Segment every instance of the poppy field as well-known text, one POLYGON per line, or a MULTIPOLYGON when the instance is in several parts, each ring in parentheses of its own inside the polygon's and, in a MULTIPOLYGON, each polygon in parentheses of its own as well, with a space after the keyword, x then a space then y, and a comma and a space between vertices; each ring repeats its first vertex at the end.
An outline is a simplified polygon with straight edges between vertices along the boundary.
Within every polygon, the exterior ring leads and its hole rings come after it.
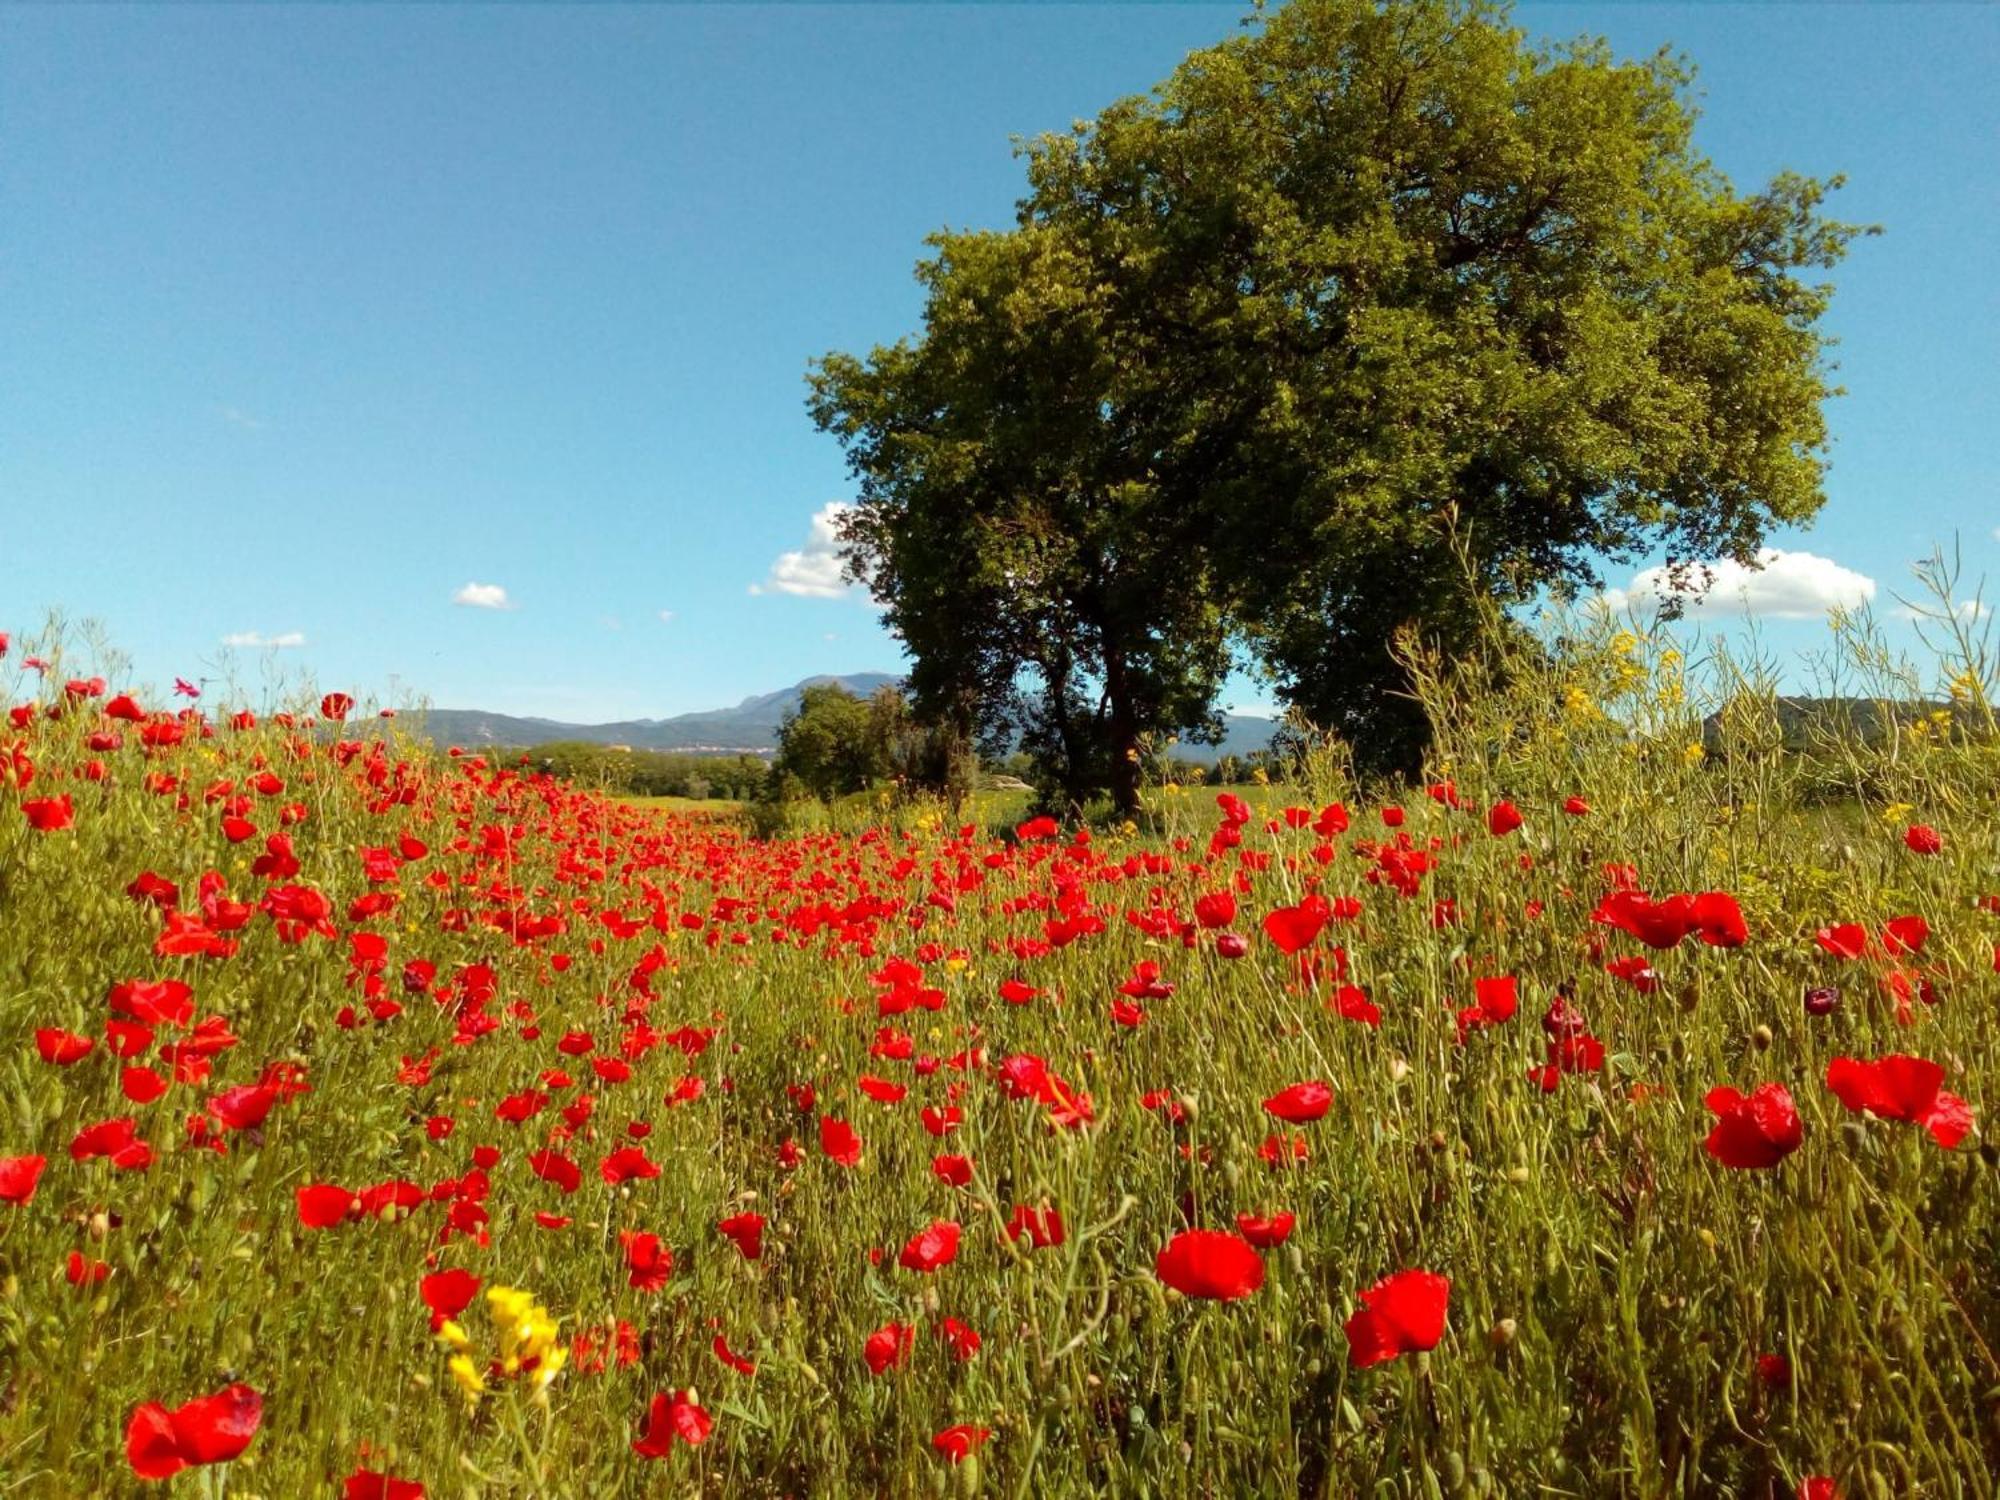
POLYGON ((1942 707, 1803 756, 1778 753, 1768 697, 1736 690, 1713 716, 1667 644, 1605 628, 1495 682, 1439 667, 1422 677, 1439 734, 1423 779, 1358 786, 1328 752, 1287 788, 1149 787, 1146 825, 981 827, 914 805, 869 828, 756 840, 734 824, 619 804, 482 754, 436 751, 340 692, 274 714, 128 690, 42 643, 0 641, 0 1077, 0 1494, 301 1496, 927 1495, 1989 1496, 2000 1461, 2000 1173, 1987 1129, 2000 1062, 2000 769, 1982 680, 1948 672, 1942 707))

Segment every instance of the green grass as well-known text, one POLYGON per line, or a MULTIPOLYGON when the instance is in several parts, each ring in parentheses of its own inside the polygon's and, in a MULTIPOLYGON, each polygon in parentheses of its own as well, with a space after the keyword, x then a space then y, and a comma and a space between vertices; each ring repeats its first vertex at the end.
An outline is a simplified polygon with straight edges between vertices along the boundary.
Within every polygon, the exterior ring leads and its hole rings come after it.
MULTIPOLYGON (((1805 1475, 1835 1475, 1848 1496, 1987 1496, 2000 1469, 2000 1154, 1979 1130, 1948 1151, 1915 1125, 1848 1112, 1823 1082, 1835 1056, 1934 1058, 1982 1123, 1996 1105, 2000 856, 1992 837, 2000 755, 1977 736, 1863 754, 1865 804, 1818 807, 1790 763, 1722 748, 1697 764, 1685 751, 1694 710, 1609 656, 1552 663, 1607 707, 1547 713, 1564 684, 1527 679, 1505 696, 1461 684, 1431 779, 1455 780, 1462 811, 1405 788, 1407 851, 1391 855, 1378 807, 1323 764, 1310 788, 1266 788, 1232 848, 1209 789, 1153 793, 1157 826, 1029 845, 909 824, 754 841, 741 826, 430 759, 408 744, 380 760, 273 728, 93 751, 94 712, 35 719, 19 735, 34 781, 0 789, 0 1155, 49 1158, 33 1201, 0 1205, 0 1494, 138 1494, 123 1448, 132 1412, 248 1383, 265 1399, 257 1435, 235 1462, 182 1475, 182 1493, 321 1495, 360 1465, 424 1482, 432 1495, 1789 1495, 1805 1475), (425 1274, 453 1266, 538 1297, 562 1332, 634 1355, 600 1370, 580 1345, 545 1392, 496 1374, 476 1407, 458 1394, 418 1290, 425 1274), (157 953, 165 916, 126 888, 150 869, 196 914, 205 870, 251 907, 287 885, 326 893, 328 931, 287 932, 253 909, 226 957, 157 953), (1258 1291, 1237 1302, 1191 1300, 1161 1284, 1154 1258, 1178 1231, 1295 1213, 1258 1291), (1742 903, 1747 942, 1652 951, 1590 916, 1609 888, 1634 879, 1654 893, 1728 891, 1742 903), (1448 1327, 1434 1349, 1355 1369, 1345 1327, 1371 1285, 1411 1267, 1450 1277, 1448 1327), (180 978, 237 1044, 174 1068, 160 1048, 195 1034, 167 1024, 138 1057, 107 1054, 107 995, 120 980, 180 978), (1705 1152, 1711 1088, 1787 1085, 1804 1140, 1774 1168, 1731 1171, 1705 1152), (189 1143, 189 1119, 283 1063, 311 1087, 213 1149, 189 1143), (415 1208, 322 1230, 300 1224, 300 1187, 417 1185, 415 1208), (1543 1014, 1560 991, 1604 1043, 1605 1063, 1542 1090, 1543 1014), (647 1461, 630 1449, 654 1395, 691 1389, 715 1423, 705 1443, 647 1461), (1823 924, 1927 919, 1922 952, 1842 962, 1814 940, 1823 924), (1314 940, 1315 977, 1258 929, 1312 890, 1359 904, 1314 940), (124 1117, 155 1153, 143 1171, 69 1155, 82 1127, 124 1117), (1191 918, 1197 895, 1234 889, 1248 955, 1230 960, 1191 918), (927 1275, 897 1265, 906 1240, 938 1219, 963 1226, 957 1260, 927 1275), (1282 1126, 1262 1101, 1306 1079, 1333 1086, 1325 1119, 1282 1126), (1519 1014, 1460 1035, 1479 978, 1515 977, 1519 1014), (1062 1213, 1064 1242, 1032 1253, 999 1233, 1017 1205, 1062 1213), (674 1267, 656 1291, 632 1286, 621 1233, 657 1234, 674 1267), (1341 799, 1353 826, 1331 840, 1263 818, 1341 799), (906 1365, 872 1374, 863 1349, 889 1323, 916 1330, 906 1365), (747 1262, 715 1225, 749 1209, 767 1216, 763 1258, 747 1262), (999 1062, 1038 1057, 1064 1084, 1011 1098, 999 1062), (852 1169, 820 1151, 820 1118, 849 1120, 865 1142, 852 1169), (75 826, 37 833, 15 803, 69 793, 75 826), (37 1030, 71 1030, 97 1045, 67 1067, 40 1058, 37 1030), (1382 1015, 1361 1025, 1332 1008, 1341 963, 1382 1015), (932 1438, 959 1423, 992 1436, 955 1468, 932 1438), (660 1175, 607 1183, 599 1165, 636 1144, 660 1175), (148 1065, 170 1081, 163 1098, 134 1103, 122 1072, 148 1065), (1484 812, 1504 795, 1527 815, 1518 833, 1490 836, 1484 812), (1912 819, 1944 830, 1942 854, 1916 856, 1900 837, 1912 819), (937 1333, 949 1316, 983 1339, 962 1363, 937 1333), (1636 955, 1658 973, 1643 995, 1605 966, 1636 955), (297 873, 251 868, 287 828, 297 873), (99 1286, 69 1284, 70 1254, 110 1266, 99 1286), (963 1110, 955 1134, 928 1134, 920 1108, 963 1110), (234 797, 257 834, 231 844, 221 822, 234 797), (1837 1012, 1807 1015, 1805 989, 1839 984, 1837 1012), (521 1124, 495 1114, 507 1098, 548 1096, 521 1124), (1899 1018, 1895 975, 1933 986, 1899 1018), (939 1154, 971 1158, 963 1187, 932 1170, 939 1154), (716 1359, 716 1336, 757 1363, 746 1377, 716 1359), (559 1187, 548 1150, 577 1164, 576 1190, 559 1187)), ((496 1334, 477 1302, 461 1320, 483 1368, 496 1334)))

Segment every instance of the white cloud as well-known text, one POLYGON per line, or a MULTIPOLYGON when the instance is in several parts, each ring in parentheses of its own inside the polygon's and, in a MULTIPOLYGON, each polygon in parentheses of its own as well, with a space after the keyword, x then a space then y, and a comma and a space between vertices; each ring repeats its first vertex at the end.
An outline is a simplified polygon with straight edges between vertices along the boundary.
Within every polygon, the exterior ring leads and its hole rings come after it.
POLYGON ((255 630, 231 633, 223 637, 221 644, 226 647, 262 649, 283 649, 303 647, 306 643, 306 636, 299 631, 286 632, 267 637, 255 630))
POLYGON ((251 431, 261 430, 264 424, 260 420, 233 406, 223 405, 216 409, 224 421, 232 425, 251 431))
POLYGON ((669 609, 662 609, 657 612, 658 619, 663 623, 672 623, 676 617, 676 611, 669 609))
MULTIPOLYGON (((1836 607, 1855 608, 1875 598, 1876 581, 1816 554, 1766 548, 1757 553, 1758 567, 1752 569, 1727 559, 1691 566, 1686 572, 1687 590, 1680 595, 1688 604, 1691 618, 1721 615, 1758 616, 1782 619, 1819 619, 1836 607)), ((1676 594, 1666 568, 1654 567, 1639 572, 1627 587, 1607 589, 1601 598, 1616 613, 1633 607, 1642 613, 1655 609, 1676 594)))
POLYGON ((457 605, 492 610, 504 610, 514 607, 505 588, 497 584, 467 582, 452 595, 452 602, 457 605))
POLYGON ((855 590, 843 580, 842 565, 837 552, 838 540, 835 528, 838 517, 850 506, 835 500, 813 514, 809 539, 802 549, 783 552, 773 563, 767 580, 749 585, 751 595, 777 593, 816 598, 840 598, 855 590))

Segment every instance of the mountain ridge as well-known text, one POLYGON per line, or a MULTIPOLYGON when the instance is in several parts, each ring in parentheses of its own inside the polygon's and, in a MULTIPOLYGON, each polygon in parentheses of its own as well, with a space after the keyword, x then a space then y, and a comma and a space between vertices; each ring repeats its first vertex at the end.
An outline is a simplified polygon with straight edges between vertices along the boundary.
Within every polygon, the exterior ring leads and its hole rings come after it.
MULTIPOLYGON (((901 685, 900 675, 881 672, 816 674, 788 687, 749 695, 731 707, 701 710, 663 718, 629 719, 592 724, 568 722, 534 715, 509 715, 478 709, 435 708, 408 715, 408 727, 441 746, 533 748, 545 744, 568 741, 695 754, 770 754, 776 750, 780 722, 800 701, 805 688, 832 682, 864 698, 884 686, 901 685)), ((1276 721, 1252 716, 1225 715, 1225 739, 1217 746, 1180 745, 1176 751, 1189 759, 1211 762, 1223 754, 1244 754, 1267 747, 1276 721)))

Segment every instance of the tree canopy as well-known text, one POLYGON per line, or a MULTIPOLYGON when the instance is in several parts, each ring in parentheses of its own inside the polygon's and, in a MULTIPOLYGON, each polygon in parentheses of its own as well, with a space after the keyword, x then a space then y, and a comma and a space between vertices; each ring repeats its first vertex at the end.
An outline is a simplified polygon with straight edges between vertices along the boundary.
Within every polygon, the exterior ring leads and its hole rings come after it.
POLYGON ((1238 650, 1264 666, 1286 700, 1378 762, 1407 760, 1421 743, 1392 641, 1405 626, 1448 644, 1471 627, 1480 594, 1507 602, 1594 586, 1602 566, 1657 549, 1679 564, 1724 557, 1750 565, 1771 527, 1808 521, 1821 505, 1829 382, 1823 278, 1859 231, 1819 213, 1833 180, 1786 174, 1743 196, 1693 146, 1692 69, 1670 54, 1621 62, 1601 40, 1534 44, 1488 0, 1293 0, 1217 46, 1194 53, 1157 89, 1022 147, 1029 183, 1012 230, 934 234, 917 272, 926 295, 922 333, 860 357, 830 353, 811 371, 811 413, 843 443, 859 493, 842 526, 848 572, 871 588, 913 656, 916 707, 972 733, 1022 738, 1068 801, 1105 786, 1131 807, 1142 736, 1211 729, 1216 694, 1238 650))

